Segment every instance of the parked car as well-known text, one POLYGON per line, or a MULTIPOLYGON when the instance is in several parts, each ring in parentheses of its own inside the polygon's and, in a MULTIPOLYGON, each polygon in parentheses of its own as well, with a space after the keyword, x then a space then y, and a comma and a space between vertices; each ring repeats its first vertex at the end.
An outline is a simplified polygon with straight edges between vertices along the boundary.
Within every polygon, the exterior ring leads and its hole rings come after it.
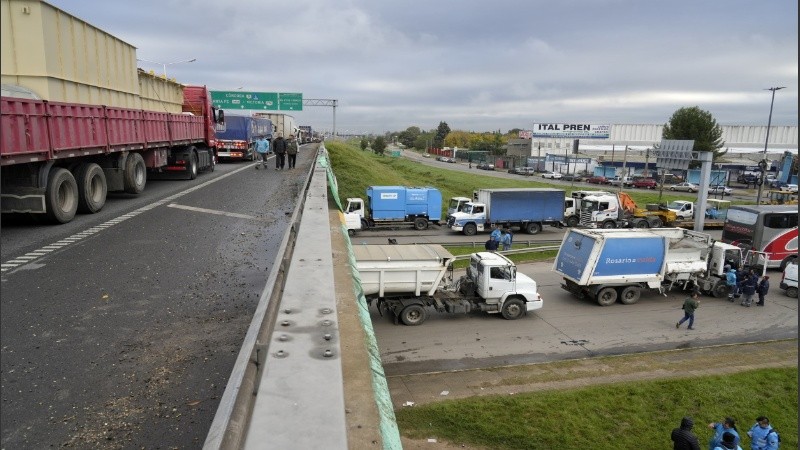
POLYGON ((742 174, 737 177, 737 182, 744 184, 753 184, 757 183, 759 177, 758 175, 750 174, 742 174))
POLYGON ((554 172, 546 172, 542 174, 542 178, 555 179, 560 179, 562 178, 562 174, 554 172))
POLYGON ((698 191, 699 189, 698 185, 688 182, 685 182, 670 186, 669 190, 674 191, 683 191, 692 193, 698 191))
POLYGON ((517 167, 508 171, 511 173, 528 176, 532 175, 535 173, 535 169, 531 167, 517 167))
POLYGON ((798 296, 798 265, 796 261, 787 264, 783 272, 782 278, 780 282, 780 288, 784 290, 787 296, 797 298, 798 296))
POLYGON ((714 194, 731 195, 733 191, 732 189, 726 186, 720 185, 714 185, 716 186, 711 186, 709 189, 709 194, 714 194))
POLYGON ((567 181, 571 181, 580 182, 584 180, 583 176, 572 174, 567 174, 562 177, 562 180, 567 181))
POLYGON ((484 162, 480 162, 482 163, 478 163, 476 167, 479 169, 486 170, 494 170, 494 168, 495 168, 493 164, 484 162))
POLYGON ((640 188, 653 189, 657 187, 657 183, 655 179, 651 178, 639 178, 634 180, 630 185, 635 188, 640 188))
POLYGON ((770 188, 777 189, 781 189, 782 187, 787 185, 788 183, 782 181, 774 180, 769 184, 770 188))
POLYGON ((598 184, 608 184, 608 179, 604 176, 591 176, 593 177, 589 177, 586 181, 587 183, 598 184))
POLYGON ((789 192, 794 193, 798 193, 798 185, 796 184, 786 184, 780 188, 780 190, 789 192))

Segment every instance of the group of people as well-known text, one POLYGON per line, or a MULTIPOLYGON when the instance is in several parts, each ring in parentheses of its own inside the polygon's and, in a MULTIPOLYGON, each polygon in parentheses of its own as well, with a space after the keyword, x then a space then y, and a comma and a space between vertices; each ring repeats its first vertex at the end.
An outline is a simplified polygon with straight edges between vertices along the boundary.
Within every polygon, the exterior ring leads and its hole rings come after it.
POLYGON ((255 149, 258 160, 256 164, 256 169, 267 168, 267 160, 270 153, 274 153, 276 162, 276 170, 283 170, 286 165, 288 155, 288 169, 293 169, 296 164, 296 159, 299 147, 294 135, 289 135, 288 139, 284 139, 282 134, 278 134, 272 143, 264 137, 257 139, 255 149))
POLYGON ((742 269, 737 271, 729 265, 725 265, 726 279, 726 284, 729 289, 728 300, 734 302, 736 298, 742 298, 741 306, 750 307, 753 302, 753 296, 758 294, 758 301, 755 306, 765 306, 765 297, 769 290, 769 276, 764 276, 759 280, 758 274, 753 270, 742 269))
MULTIPOLYGON (((765 306, 765 297, 768 292, 770 287, 769 280, 769 276, 765 275, 760 278, 754 269, 748 270, 744 268, 738 271, 727 264, 724 268, 726 276, 726 285, 729 291, 728 298, 729 302, 734 302, 738 298, 742 297, 741 306, 750 307, 753 303, 753 299, 754 295, 758 294, 758 301, 754 304, 757 306, 765 306)), ((688 329, 693 331, 694 317, 695 311, 699 308, 700 304, 699 298, 699 293, 696 289, 684 302, 682 308, 685 316, 676 323, 676 328, 680 328, 681 324, 688 321, 688 329)))
POLYGON ((501 249, 504 251, 512 249, 513 235, 510 229, 504 229, 495 226, 488 239, 485 244, 485 250, 494 251, 501 249))
MULTIPOLYGON (((734 419, 727 416, 723 421, 709 423, 708 428, 713 429, 714 433, 708 445, 709 450, 742 450, 740 444, 741 438, 734 419)), ((769 419, 765 416, 759 416, 754 424, 746 433, 751 441, 750 450, 778 450, 780 443, 780 437, 776 430, 771 427, 769 419)), ((684 417, 678 428, 673 429, 671 436, 674 450, 700 450, 698 438, 692 431, 694 423, 691 417, 684 417)))

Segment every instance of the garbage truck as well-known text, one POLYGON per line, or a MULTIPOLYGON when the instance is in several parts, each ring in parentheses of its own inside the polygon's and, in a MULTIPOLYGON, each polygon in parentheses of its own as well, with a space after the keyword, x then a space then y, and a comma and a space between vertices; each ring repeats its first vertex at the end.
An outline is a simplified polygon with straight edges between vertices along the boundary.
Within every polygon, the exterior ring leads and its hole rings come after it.
POLYGON ((385 227, 411 226, 418 230, 423 230, 428 228, 430 222, 438 224, 441 219, 442 211, 442 198, 441 193, 438 189, 431 187, 376 186, 369 186, 366 190, 367 202, 360 198, 348 198, 345 212, 347 224, 354 220, 354 215, 358 216, 362 229, 385 227))
POLYGON ((542 308, 543 302, 534 280, 518 271, 513 261, 496 252, 479 252, 457 258, 439 244, 414 244, 410 245, 358 245, 353 248, 363 291, 369 305, 375 302, 380 312, 387 311, 393 313, 395 324, 399 322, 412 326, 422 324, 428 316, 428 310, 432 309, 442 313, 467 313, 478 311, 501 315, 508 320, 518 319, 527 313, 542 308), (454 261, 469 258, 466 274, 454 279, 454 261))
POLYGON ((572 229, 566 233, 552 269, 563 277, 562 288, 581 297, 593 299, 602 306, 612 305, 618 300, 624 304, 635 304, 643 291, 666 292, 677 286, 686 290, 695 289, 718 298, 727 297, 729 289, 726 283, 724 266, 740 267, 744 262, 741 249, 736 246, 715 241, 707 234, 679 228, 660 228, 656 229, 572 229))

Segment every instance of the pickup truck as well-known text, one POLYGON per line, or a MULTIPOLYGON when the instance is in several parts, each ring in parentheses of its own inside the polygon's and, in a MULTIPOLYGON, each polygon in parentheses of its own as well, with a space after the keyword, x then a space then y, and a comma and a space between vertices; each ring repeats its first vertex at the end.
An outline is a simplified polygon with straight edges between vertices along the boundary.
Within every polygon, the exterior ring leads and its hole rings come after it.
POLYGON ((627 187, 632 185, 633 181, 632 177, 624 176, 616 176, 609 180, 608 184, 619 187, 627 187))

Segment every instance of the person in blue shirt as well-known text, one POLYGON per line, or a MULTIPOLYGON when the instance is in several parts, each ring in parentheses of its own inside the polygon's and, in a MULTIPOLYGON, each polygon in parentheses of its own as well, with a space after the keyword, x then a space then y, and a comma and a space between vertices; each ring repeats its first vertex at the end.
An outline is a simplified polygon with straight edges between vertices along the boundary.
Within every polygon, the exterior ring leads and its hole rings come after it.
POLYGON ((726 276, 726 284, 729 290, 728 297, 728 301, 734 302, 734 297, 737 291, 737 275, 735 270, 730 267, 732 266, 727 265, 725 266, 726 276))
POLYGON ((500 244, 502 244, 502 251, 511 250, 512 244, 513 236, 509 228, 502 233, 502 234, 500 238, 500 244))
POLYGON ((490 239, 491 239, 498 242, 499 243, 502 232, 500 228, 496 226, 495 226, 492 231, 490 235, 490 239))
POLYGON ((751 450, 778 450, 779 444, 779 440, 777 432, 771 427, 768 418, 764 416, 759 416, 756 420, 756 422, 747 433, 751 440, 751 450))
POLYGON ((715 434, 711 439, 709 443, 709 450, 713 450, 718 447, 721 447, 723 434, 727 432, 732 434, 735 437, 733 443, 738 446, 740 439, 737 428, 736 428, 734 419, 730 417, 726 417, 724 421, 718 422, 710 423, 708 427, 714 430, 715 434))
POLYGON ((270 146, 269 142, 266 138, 262 136, 256 140, 255 147, 256 154, 258 158, 256 165, 256 169, 259 169, 261 165, 266 171, 267 167, 267 158, 270 151, 270 146), (260 164, 257 162, 260 161, 260 164))

